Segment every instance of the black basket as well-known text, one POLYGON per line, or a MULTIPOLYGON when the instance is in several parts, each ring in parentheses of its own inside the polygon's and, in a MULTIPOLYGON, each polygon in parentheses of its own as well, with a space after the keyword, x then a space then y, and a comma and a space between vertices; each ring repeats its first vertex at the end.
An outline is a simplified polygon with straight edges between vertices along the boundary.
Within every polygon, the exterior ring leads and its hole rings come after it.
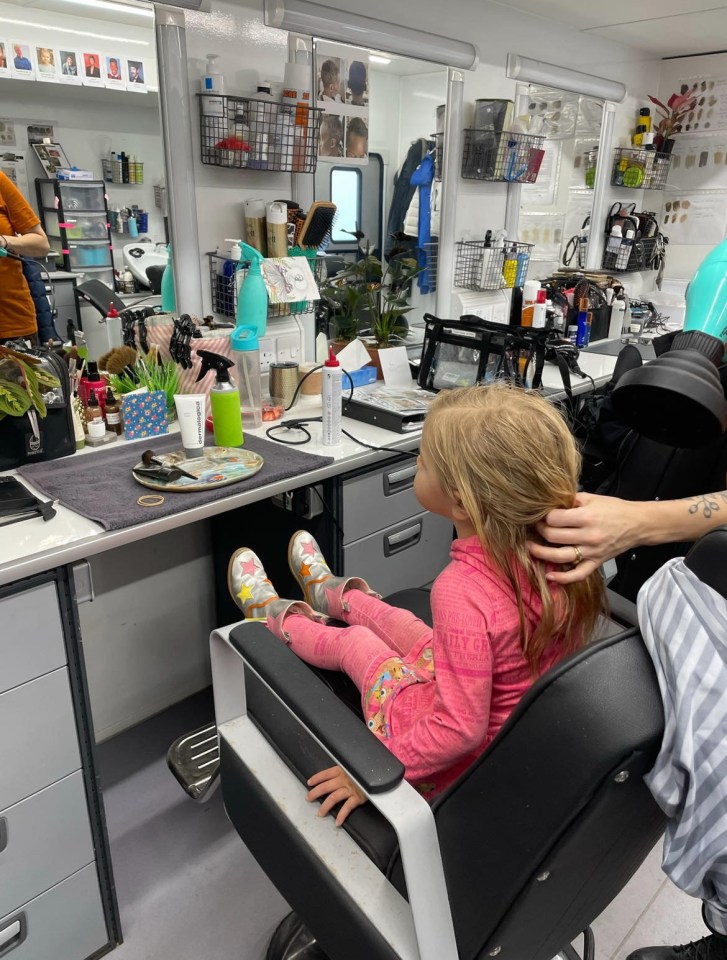
POLYGON ((528 183, 536 182, 544 154, 543 146, 545 138, 518 133, 503 131, 499 134, 492 130, 480 129, 466 129, 464 133, 464 139, 461 174, 464 179, 528 183))
POLYGON ((324 111, 316 108, 296 106, 267 101, 210 94, 198 94, 200 105, 201 161, 205 164, 234 168, 301 173, 312 173, 316 171, 320 120, 324 111))
POLYGON ((533 244, 514 242, 506 243, 504 247, 487 246, 485 241, 459 241, 457 245, 454 286, 475 291, 483 291, 522 286, 526 278, 533 244))
POLYGON ((129 158, 122 160, 117 158, 115 159, 101 159, 103 178, 106 182, 128 185, 138 185, 143 183, 143 163, 129 158))
MULTIPOLYGON (((214 314, 232 319, 236 319, 237 295, 236 267, 238 262, 228 257, 215 253, 208 253, 210 268, 210 281, 212 308, 214 314)), ((268 318, 273 319, 306 312, 312 308, 309 300, 296 303, 268 304, 268 318)), ((317 258, 313 272, 316 280, 320 281, 323 265, 323 258, 317 258)), ((244 264, 240 269, 246 274, 248 268, 244 264)))
POLYGON ((663 190, 666 186, 667 178, 671 163, 671 154, 635 148, 616 148, 612 170, 611 185, 632 189, 642 189, 663 190))
POLYGON ((619 272, 631 272, 655 269, 655 263, 659 258, 661 251, 662 237, 656 237, 639 239, 634 241, 626 266, 617 267, 619 253, 611 253, 606 250, 603 255, 602 266, 604 270, 619 272))

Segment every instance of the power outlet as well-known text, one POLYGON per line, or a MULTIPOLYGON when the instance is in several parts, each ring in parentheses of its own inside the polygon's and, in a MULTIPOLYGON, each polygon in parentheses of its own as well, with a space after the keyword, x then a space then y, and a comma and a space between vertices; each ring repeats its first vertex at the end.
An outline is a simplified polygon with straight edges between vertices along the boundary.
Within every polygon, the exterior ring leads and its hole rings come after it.
POLYGON ((270 364, 276 361, 276 341, 272 338, 261 338, 259 342, 260 364, 261 373, 269 373, 270 364))
POLYGON ((277 361, 280 362, 293 361, 298 362, 300 357, 300 337, 296 334, 279 335, 275 340, 277 361))

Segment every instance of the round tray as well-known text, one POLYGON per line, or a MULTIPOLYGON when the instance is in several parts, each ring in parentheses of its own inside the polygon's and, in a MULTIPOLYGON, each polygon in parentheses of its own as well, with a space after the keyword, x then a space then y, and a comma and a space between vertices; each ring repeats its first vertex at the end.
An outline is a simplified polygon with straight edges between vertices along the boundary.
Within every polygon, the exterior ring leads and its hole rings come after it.
MULTIPOLYGON (((162 455, 157 458, 166 466, 179 465, 188 472, 197 476, 196 480, 182 476, 174 482, 167 482, 133 473, 134 479, 143 486, 153 489, 180 492, 205 491, 245 480, 258 472, 264 464, 263 457, 256 453, 241 448, 219 447, 204 447, 204 456, 187 460, 182 450, 162 455)), ((135 466, 140 468, 144 464, 140 462, 135 466)))

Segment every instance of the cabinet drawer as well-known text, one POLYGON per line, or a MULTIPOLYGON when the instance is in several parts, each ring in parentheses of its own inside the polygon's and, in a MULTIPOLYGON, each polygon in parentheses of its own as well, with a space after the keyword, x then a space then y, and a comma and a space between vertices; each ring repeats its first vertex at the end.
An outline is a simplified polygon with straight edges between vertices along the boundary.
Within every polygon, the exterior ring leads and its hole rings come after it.
POLYGON ((69 681, 66 668, 61 669, 3 693, 0 697, 0 809, 5 809, 80 768, 80 760, 69 681))
POLYGON ((82 775, 79 771, 0 813, 0 917, 8 914, 93 861, 94 853, 82 775))
POLYGON ((0 600, 0 693, 58 668, 66 662, 66 657, 60 613, 55 585, 48 583, 0 600))
POLYGON ((416 499, 413 488, 416 465, 414 458, 408 458, 399 463, 380 468, 372 472, 343 481, 343 533, 344 543, 350 543, 383 528, 421 512, 421 506, 416 499))
POLYGON ((433 580, 448 563, 452 536, 451 522, 437 515, 424 512, 343 547, 344 576, 360 576, 367 580, 373 587, 386 595, 401 589, 420 586, 433 580))
POLYGON ((91 864, 28 903, 19 910, 0 919, 0 956, 16 960, 84 960, 108 944, 108 935, 104 916, 95 864, 91 864))

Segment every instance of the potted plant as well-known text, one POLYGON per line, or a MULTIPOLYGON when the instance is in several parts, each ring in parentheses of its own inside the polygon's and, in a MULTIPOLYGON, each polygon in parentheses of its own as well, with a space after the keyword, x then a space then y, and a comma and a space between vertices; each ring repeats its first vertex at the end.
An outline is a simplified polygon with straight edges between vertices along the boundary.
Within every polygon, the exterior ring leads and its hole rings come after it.
POLYGON ((361 337, 381 378, 381 371, 378 355, 379 350, 393 345, 404 337, 408 328, 405 318, 412 308, 408 304, 412 280, 417 276, 421 269, 416 259, 405 254, 394 255, 384 264, 381 259, 369 252, 340 275, 340 279, 345 288, 352 288, 359 294, 354 298, 360 317, 357 329, 370 329, 370 336, 361 337))
POLYGON ((177 364, 169 359, 158 363, 154 354, 150 352, 147 358, 138 358, 131 368, 127 368, 119 374, 108 374, 108 380, 113 392, 117 396, 121 396, 145 386, 150 392, 162 390, 165 394, 167 411, 167 419, 171 421, 176 419, 176 411, 174 399, 174 395, 179 392, 179 374, 177 364))
POLYGON ((45 418, 47 410, 43 395, 60 385, 58 380, 42 368, 40 358, 16 351, 10 347, 0 345, 0 420, 8 415, 20 417, 33 407, 41 418, 45 418))
POLYGON ((344 275, 335 279, 320 292, 327 304, 329 312, 329 320, 332 330, 334 351, 336 352, 348 343, 357 338, 361 321, 361 314, 364 307, 365 291, 362 284, 348 282, 344 275))
POLYGON ((696 83, 692 88, 681 94, 673 93, 665 104, 657 98, 650 95, 649 100, 656 105, 659 120, 654 129, 654 144, 657 150, 661 152, 671 153, 674 142, 673 137, 681 132, 684 121, 688 115, 697 105, 697 97, 695 93, 697 86, 696 83))

